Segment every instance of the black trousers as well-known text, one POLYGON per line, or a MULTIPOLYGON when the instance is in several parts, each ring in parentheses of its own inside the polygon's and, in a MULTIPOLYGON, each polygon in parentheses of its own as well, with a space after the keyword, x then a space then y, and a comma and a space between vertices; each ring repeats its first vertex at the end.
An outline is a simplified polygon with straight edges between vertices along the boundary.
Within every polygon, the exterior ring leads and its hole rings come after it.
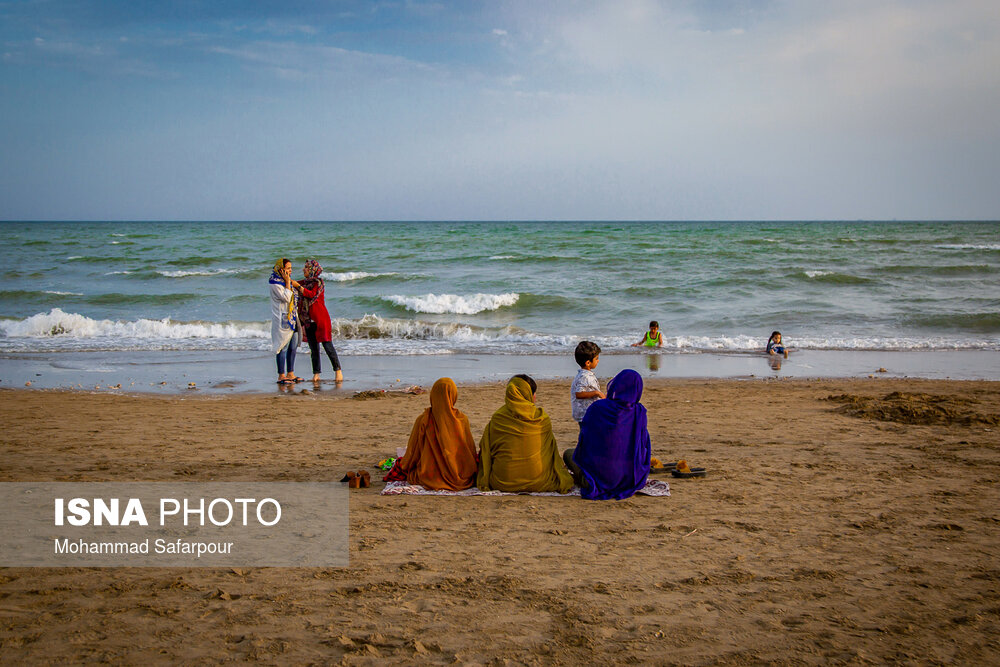
MULTIPOLYGON (((319 347, 320 343, 315 340, 317 326, 315 322, 312 322, 306 326, 305 332, 310 351, 313 373, 318 375, 321 371, 319 347)), ((338 356, 332 342, 324 341, 322 345, 331 362, 334 371, 340 371, 341 367, 338 356)))

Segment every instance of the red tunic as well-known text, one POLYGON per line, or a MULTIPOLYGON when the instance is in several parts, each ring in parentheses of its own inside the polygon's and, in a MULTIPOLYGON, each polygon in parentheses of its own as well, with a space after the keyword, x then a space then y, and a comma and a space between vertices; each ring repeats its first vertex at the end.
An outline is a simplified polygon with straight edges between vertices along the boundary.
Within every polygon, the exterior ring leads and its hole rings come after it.
POLYGON ((315 337, 314 342, 320 343, 332 341, 331 320, 325 304, 324 294, 320 293, 319 282, 314 280, 301 280, 300 283, 302 287, 302 293, 305 298, 310 300, 315 299, 308 308, 307 318, 316 324, 315 337))

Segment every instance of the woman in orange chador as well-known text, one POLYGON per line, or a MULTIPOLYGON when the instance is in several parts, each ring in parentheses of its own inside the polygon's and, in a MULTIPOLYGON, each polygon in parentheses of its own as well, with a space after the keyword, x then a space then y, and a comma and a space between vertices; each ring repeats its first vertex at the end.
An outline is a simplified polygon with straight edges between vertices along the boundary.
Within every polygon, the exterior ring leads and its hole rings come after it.
POLYGON ((475 444, 467 417, 454 407, 457 399, 457 387, 451 378, 441 378, 435 382, 430 392, 430 407, 419 416, 414 424, 404 456, 398 459, 386 479, 405 479, 408 483, 420 485, 428 489, 460 491, 474 486, 478 467, 475 444))

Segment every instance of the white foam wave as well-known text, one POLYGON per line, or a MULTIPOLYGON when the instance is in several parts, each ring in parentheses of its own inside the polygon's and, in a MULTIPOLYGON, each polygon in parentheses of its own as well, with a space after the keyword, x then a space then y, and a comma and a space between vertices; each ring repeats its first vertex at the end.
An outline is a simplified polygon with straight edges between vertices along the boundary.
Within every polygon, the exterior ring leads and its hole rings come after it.
POLYGON ((803 272, 807 277, 812 278, 834 274, 830 271, 816 270, 807 270, 803 272))
POLYGON ((490 257, 487 259, 494 260, 503 260, 516 259, 516 256, 510 255, 495 255, 490 257))
POLYGON ((480 294, 466 295, 443 294, 437 295, 433 293, 419 296, 411 296, 393 295, 381 297, 385 300, 414 312, 433 314, 463 314, 470 315, 512 306, 517 303, 520 295, 516 293, 494 294, 480 294))
POLYGON ((46 290, 43 292, 47 294, 61 295, 83 296, 82 293, 62 291, 52 290, 46 290))
POLYGON ((249 322, 245 323, 229 322, 220 323, 204 322, 177 322, 167 318, 160 320, 142 319, 131 321, 93 319, 77 313, 67 313, 57 307, 46 313, 39 313, 23 320, 12 320, 0 321, 0 331, 8 338, 71 338, 82 339, 117 338, 129 341, 133 344, 140 340, 209 339, 260 338, 269 337, 269 324, 249 322))
MULTIPOLYGON (((270 322, 180 322, 169 319, 124 321, 95 319, 56 308, 46 313, 39 313, 23 320, 0 319, 0 351, 36 352, 78 350, 247 350, 264 351, 269 348, 270 322)), ((515 327, 480 327, 466 324, 426 322, 402 318, 391 320, 368 313, 359 319, 337 319, 333 321, 333 337, 338 350, 345 355, 536 354, 572 355, 572 350, 581 339, 596 341, 605 353, 628 353, 647 350, 629 347, 636 339, 632 336, 599 336, 584 331, 558 335, 530 331, 515 327)), ((1000 338, 961 338, 945 337, 923 338, 887 337, 788 336, 785 340, 793 350, 888 350, 911 351, 950 350, 1000 350, 1000 338)), ((708 336, 690 335, 664 336, 664 346, 657 351, 662 354, 735 353, 761 353, 766 342, 758 336, 737 334, 708 336)))
POLYGON ((67 261, 78 260, 76 259, 81 259, 84 257, 82 256, 70 256, 66 258, 67 261))
POLYGON ((240 273, 240 269, 210 269, 206 270, 185 270, 163 271, 156 272, 166 277, 177 278, 196 276, 212 276, 216 275, 240 273))
POLYGON ((1000 244, 941 244, 934 247, 940 249, 965 250, 989 250, 993 251, 1000 250, 1000 244))
POLYGON ((330 273, 325 271, 320 275, 325 281, 340 282, 348 282, 372 278, 394 276, 399 274, 394 272, 380 273, 373 273, 360 271, 344 272, 336 272, 330 273))
POLYGON ((118 271, 108 272, 103 275, 128 275, 132 273, 132 271, 124 270, 120 271, 118 271))
POLYGON ((404 319, 388 319, 372 314, 367 314, 359 319, 334 319, 332 325, 334 338, 353 340, 432 340, 468 344, 495 342, 512 344, 517 343, 532 345, 565 345, 571 340, 567 337, 534 333, 514 327, 489 328, 457 323, 441 323, 404 319))

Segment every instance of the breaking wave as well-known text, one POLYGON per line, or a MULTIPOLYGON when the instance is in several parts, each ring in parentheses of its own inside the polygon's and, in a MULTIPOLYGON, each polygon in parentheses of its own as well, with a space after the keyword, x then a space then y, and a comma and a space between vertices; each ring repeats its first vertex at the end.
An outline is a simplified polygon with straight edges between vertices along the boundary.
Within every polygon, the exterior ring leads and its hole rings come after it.
MULTIPOLYGON (((138 319, 133 321, 98 319, 54 309, 23 319, 0 319, 0 352, 18 352, 146 350, 268 350, 270 346, 270 321, 236 321, 215 322, 138 319)), ((584 337, 581 333, 562 335, 535 332, 512 326, 493 327, 456 323, 425 322, 418 319, 388 318, 367 314, 357 319, 339 318, 332 321, 333 338, 338 350, 347 355, 510 354, 567 354, 571 360, 573 347, 584 337)), ((866 337, 814 337, 790 338, 787 342, 793 350, 928 350, 973 349, 1000 350, 1000 338, 972 339, 941 337, 918 338, 866 337)), ((755 353, 761 351, 764 343, 759 336, 741 335, 724 336, 677 335, 664 337, 664 347, 658 351, 665 354, 711 353, 755 353)), ((609 354, 633 352, 634 336, 587 336, 609 354)))
POLYGON ((432 314, 461 314, 470 315, 512 306, 516 304, 520 297, 518 293, 461 295, 449 294, 435 294, 431 293, 419 296, 409 296, 395 295, 380 297, 384 301, 413 312, 432 314))

